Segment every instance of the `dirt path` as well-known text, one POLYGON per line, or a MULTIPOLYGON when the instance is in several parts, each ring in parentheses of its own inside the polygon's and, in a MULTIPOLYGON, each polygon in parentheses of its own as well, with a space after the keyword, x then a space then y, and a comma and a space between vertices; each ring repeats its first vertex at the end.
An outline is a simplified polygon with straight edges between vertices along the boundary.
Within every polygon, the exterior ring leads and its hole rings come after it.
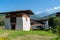
POLYGON ((54 37, 49 36, 45 36, 33 35, 29 35, 25 36, 21 36, 17 37, 14 39, 12 40, 51 40, 52 38, 56 38, 54 37))

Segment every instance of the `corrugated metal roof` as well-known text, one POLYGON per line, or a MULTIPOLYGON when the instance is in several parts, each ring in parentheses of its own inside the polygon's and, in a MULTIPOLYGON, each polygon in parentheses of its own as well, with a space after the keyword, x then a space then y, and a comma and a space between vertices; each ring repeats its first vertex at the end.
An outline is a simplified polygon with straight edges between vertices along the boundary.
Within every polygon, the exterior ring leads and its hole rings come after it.
POLYGON ((35 14, 30 10, 17 10, 19 11, 15 11, 5 12, 1 12, 0 14, 4 14, 11 13, 22 13, 31 14, 29 15, 35 14))

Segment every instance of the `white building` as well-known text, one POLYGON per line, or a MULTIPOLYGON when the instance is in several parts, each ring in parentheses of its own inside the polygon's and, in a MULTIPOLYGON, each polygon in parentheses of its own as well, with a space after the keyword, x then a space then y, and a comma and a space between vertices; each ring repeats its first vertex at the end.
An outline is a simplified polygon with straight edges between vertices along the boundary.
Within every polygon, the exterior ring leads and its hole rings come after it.
POLYGON ((23 10, 21 11, 17 11, 7 12, 3 13, 6 14, 5 21, 5 29, 12 30, 20 30, 29 31, 31 27, 30 22, 30 16, 28 16, 33 14, 34 13, 30 10, 23 10))

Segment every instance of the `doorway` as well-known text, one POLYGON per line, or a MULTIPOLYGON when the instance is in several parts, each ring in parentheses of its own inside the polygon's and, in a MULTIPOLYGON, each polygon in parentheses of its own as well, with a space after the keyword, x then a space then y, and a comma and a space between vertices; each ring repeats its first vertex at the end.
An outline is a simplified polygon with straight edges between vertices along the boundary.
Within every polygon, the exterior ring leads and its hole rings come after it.
POLYGON ((15 30, 15 25, 11 25, 11 30, 15 30))
POLYGON ((11 17, 10 20, 11 26, 11 30, 15 30, 16 26, 16 17, 11 17))

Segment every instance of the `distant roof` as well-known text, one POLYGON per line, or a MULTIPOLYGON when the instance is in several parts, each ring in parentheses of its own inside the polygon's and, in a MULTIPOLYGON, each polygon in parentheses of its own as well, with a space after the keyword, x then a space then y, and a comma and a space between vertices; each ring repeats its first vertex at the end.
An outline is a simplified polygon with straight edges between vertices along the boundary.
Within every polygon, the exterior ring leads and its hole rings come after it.
POLYGON ((29 15, 35 14, 30 10, 17 10, 19 11, 15 11, 5 12, 1 12, 0 14, 4 14, 11 13, 22 13, 31 14, 29 15))

